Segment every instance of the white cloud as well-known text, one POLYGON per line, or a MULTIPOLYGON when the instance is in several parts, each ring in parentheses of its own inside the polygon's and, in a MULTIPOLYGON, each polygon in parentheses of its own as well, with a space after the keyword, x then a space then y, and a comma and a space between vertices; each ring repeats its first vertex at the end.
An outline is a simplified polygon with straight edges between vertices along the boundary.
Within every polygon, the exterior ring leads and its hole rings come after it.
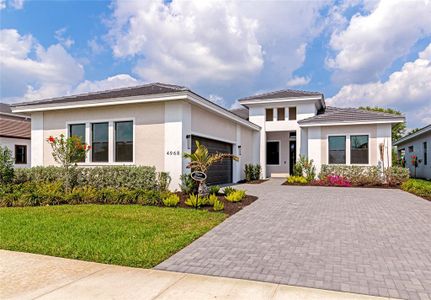
POLYGON ((80 93, 100 91, 119 88, 131 86, 135 86, 141 83, 140 81, 127 74, 119 74, 102 80, 96 81, 92 81, 86 80, 82 82, 73 90, 73 94, 80 93))
POLYGON ((311 78, 309 77, 299 77, 295 76, 287 82, 287 86, 300 86, 307 85, 311 80, 311 78))
POLYGON ((24 0, 10 0, 9 3, 10 6, 16 9, 22 9, 24 5, 24 0))
POLYGON ((364 84, 351 84, 343 86, 337 94, 327 100, 330 105, 355 107, 360 106, 381 106, 394 108, 406 113, 408 122, 410 127, 419 127, 431 123, 431 43, 430 43, 424 51, 420 52, 417 59, 413 61, 405 63, 400 70, 391 74, 386 82, 376 82, 364 84))
POLYGON ((54 36, 60 44, 61 44, 67 48, 69 48, 74 44, 74 40, 69 37, 71 36, 65 37, 66 30, 68 29, 64 28, 62 28, 56 31, 54 36))
POLYGON ((301 66, 305 60, 306 46, 309 40, 319 32, 316 22, 318 11, 326 2, 255 2, 251 3, 244 1, 231 2, 221 1, 182 1, 174 0, 170 3, 159 1, 118 1, 114 3, 113 21, 111 22, 109 35, 114 55, 119 58, 139 58, 134 70, 143 79, 149 81, 163 81, 187 84, 209 81, 228 82, 254 79, 261 74, 268 84, 276 84, 275 77, 283 85, 292 72, 301 66))
POLYGON ((90 48, 92 53, 97 55, 98 54, 102 53, 105 49, 104 48, 98 40, 97 38, 93 38, 87 42, 88 47, 90 48))
POLYGON ((82 80, 84 72, 82 65, 77 62, 60 44, 55 44, 45 48, 41 45, 30 35, 21 35, 14 29, 2 29, 0 36, 0 67, 2 70, 1 82, 2 92, 2 98, 15 97, 20 94, 24 97, 16 100, 31 99, 36 99, 63 95, 68 93, 71 87, 82 80))
POLYGON ((223 107, 227 106, 226 105, 224 98, 220 96, 212 94, 211 93, 208 97, 209 100, 223 107))
POLYGON ((327 65, 336 71, 334 79, 341 82, 362 82, 376 80, 381 73, 393 64, 395 60, 408 54, 414 44, 421 38, 431 34, 431 2, 427 0, 413 1, 382 0, 376 5, 368 5, 369 12, 365 14, 354 14, 345 30, 336 31, 331 35, 330 46, 336 53, 335 57, 327 59, 327 65))
POLYGON ((6 0, 0 0, 0 10, 7 8, 6 7, 6 0))

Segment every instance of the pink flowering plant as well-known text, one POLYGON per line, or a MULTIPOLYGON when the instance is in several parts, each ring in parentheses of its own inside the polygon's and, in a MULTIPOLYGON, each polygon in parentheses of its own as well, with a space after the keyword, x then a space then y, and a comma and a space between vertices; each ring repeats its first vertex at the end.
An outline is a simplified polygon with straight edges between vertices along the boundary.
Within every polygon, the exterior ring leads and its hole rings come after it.
POLYGON ((350 181, 344 177, 342 176, 331 174, 332 175, 328 175, 322 179, 313 181, 313 184, 325 186, 329 186, 346 187, 351 187, 352 185, 350 181))

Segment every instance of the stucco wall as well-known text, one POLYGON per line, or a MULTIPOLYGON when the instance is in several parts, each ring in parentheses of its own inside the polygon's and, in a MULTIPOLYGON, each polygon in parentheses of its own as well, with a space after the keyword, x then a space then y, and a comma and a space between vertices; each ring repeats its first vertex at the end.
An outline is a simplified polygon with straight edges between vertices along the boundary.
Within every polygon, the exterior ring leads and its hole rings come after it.
POLYGON ((140 165, 154 166, 159 170, 163 170, 164 166, 164 103, 149 103, 147 104, 134 104, 78 109, 74 109, 54 111, 47 111, 43 113, 43 126, 44 130, 43 135, 44 140, 43 149, 43 165, 49 165, 56 164, 52 157, 50 145, 45 141, 50 135, 55 136, 67 133, 67 123, 74 122, 98 122, 121 119, 134 118, 135 122, 135 164, 140 165))
POLYGON ((240 174, 240 178, 243 179, 245 178, 244 169, 245 168, 245 164, 256 164, 258 159, 254 157, 254 152, 255 152, 253 148, 254 147, 253 138, 253 130, 247 128, 243 126, 241 126, 241 144, 240 169, 241 167, 240 174))
POLYGON ((416 177, 420 178, 431 179, 431 133, 430 133, 419 136, 414 139, 401 144, 397 146, 397 150, 405 149, 406 168, 407 166, 410 171, 411 176, 414 176, 414 168, 411 163, 411 156, 416 155, 419 161, 420 159, 421 161, 416 169, 416 177), (424 150, 423 143, 427 141, 427 165, 424 164, 424 150), (413 146, 413 152, 409 152, 409 146, 413 146))
POLYGON ((4 147, 8 147, 12 152, 12 156, 15 157, 15 145, 26 145, 27 147, 27 164, 14 164, 14 167, 18 168, 29 167, 31 166, 31 140, 29 139, 7 138, 9 137, 0 137, 0 145, 4 147))
POLYGON ((236 123, 226 118, 221 117, 217 115, 213 112, 210 112, 194 105, 192 105, 191 112, 191 129, 193 134, 213 139, 220 140, 232 143, 236 141, 236 123))
POLYGON ((346 136, 346 163, 350 165, 350 135, 369 135, 369 165, 377 165, 379 160, 378 156, 377 133, 377 125, 350 125, 348 126, 331 126, 321 127, 321 164, 328 164, 328 136, 333 135, 342 135, 346 136))

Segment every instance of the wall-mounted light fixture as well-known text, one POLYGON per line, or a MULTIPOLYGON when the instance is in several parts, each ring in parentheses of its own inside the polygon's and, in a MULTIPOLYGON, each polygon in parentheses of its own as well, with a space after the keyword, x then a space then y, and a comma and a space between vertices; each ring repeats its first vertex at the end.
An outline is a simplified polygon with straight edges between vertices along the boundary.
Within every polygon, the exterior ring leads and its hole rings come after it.
POLYGON ((191 135, 187 134, 189 135, 186 135, 187 143, 187 149, 191 149, 191 135))
POLYGON ((238 155, 241 155, 242 153, 241 149, 241 145, 238 145, 238 155))

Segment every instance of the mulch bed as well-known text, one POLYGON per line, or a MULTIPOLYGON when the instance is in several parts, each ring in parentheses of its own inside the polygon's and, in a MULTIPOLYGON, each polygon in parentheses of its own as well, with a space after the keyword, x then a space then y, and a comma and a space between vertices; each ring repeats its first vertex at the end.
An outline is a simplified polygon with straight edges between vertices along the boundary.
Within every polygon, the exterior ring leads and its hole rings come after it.
MULTIPOLYGON (((258 199, 258 197, 250 195, 246 195, 240 202, 235 202, 235 203, 227 201, 224 197, 224 195, 217 195, 218 199, 224 204, 224 210, 220 211, 230 216, 236 213, 245 207, 249 205, 258 199)), ((189 206, 184 203, 188 197, 189 195, 179 192, 175 193, 180 197, 180 202, 179 202, 177 207, 192 209, 196 209, 194 208, 189 206)), ((203 206, 197 209, 203 210, 206 210, 212 212, 214 212, 212 206, 203 206)))

